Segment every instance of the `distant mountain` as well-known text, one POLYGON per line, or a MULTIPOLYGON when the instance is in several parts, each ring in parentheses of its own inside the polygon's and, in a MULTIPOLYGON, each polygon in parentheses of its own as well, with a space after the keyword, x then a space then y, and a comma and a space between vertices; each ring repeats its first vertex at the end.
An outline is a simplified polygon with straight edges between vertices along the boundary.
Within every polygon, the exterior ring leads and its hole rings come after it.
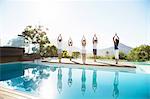
MULTIPOLYGON (((101 56, 112 55, 114 54, 114 47, 108 47, 110 48, 100 49, 98 50, 97 54, 101 56), (108 51, 108 55, 107 53, 108 51)), ((119 44, 119 51, 121 51, 125 53, 126 54, 128 54, 132 48, 124 44, 120 43, 119 44)))

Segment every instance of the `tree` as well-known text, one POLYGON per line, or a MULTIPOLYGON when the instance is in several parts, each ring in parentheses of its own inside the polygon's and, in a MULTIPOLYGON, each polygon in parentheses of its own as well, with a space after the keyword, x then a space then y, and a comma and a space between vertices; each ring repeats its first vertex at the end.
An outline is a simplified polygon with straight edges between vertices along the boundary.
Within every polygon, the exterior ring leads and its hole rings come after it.
POLYGON ((110 59, 111 58, 109 54, 109 51, 106 51, 105 57, 106 59, 110 59))
POLYGON ((56 46, 52 45, 50 48, 50 56, 53 57, 54 57, 58 56, 57 52, 58 48, 57 50, 56 46))
POLYGON ((150 60, 150 46, 146 45, 145 47, 145 51, 147 54, 147 59, 150 60))
POLYGON ((108 56, 109 55, 109 51, 106 51, 106 55, 108 56))
POLYGON ((120 51, 119 54, 119 59, 126 59, 127 56, 124 52, 120 51))
POLYGON ((76 51, 77 52, 73 52, 72 55, 74 58, 78 58, 80 56, 80 52, 76 51))
POLYGON ((140 46, 135 48, 131 50, 129 54, 128 53, 127 58, 128 60, 137 61, 146 61, 150 60, 150 46, 148 45, 142 45, 140 46))
POLYGON ((49 45, 45 47, 44 47, 42 52, 40 53, 45 57, 49 57, 50 55, 51 49, 50 51, 51 46, 49 45))
POLYGON ((63 50, 62 55, 63 58, 68 58, 69 56, 69 52, 68 54, 67 50, 63 50))
POLYGON ((57 50, 56 46, 52 45, 47 45, 49 46, 44 47, 42 54, 44 57, 54 57, 59 56, 57 54, 57 50))
POLYGON ((44 30, 42 26, 39 25, 38 27, 28 26, 26 27, 22 33, 22 35, 25 39, 25 42, 29 44, 39 44, 39 52, 42 57, 42 53, 44 50, 44 46, 45 44, 49 44, 50 42, 48 39, 47 34, 46 36, 46 31, 49 29, 44 30))

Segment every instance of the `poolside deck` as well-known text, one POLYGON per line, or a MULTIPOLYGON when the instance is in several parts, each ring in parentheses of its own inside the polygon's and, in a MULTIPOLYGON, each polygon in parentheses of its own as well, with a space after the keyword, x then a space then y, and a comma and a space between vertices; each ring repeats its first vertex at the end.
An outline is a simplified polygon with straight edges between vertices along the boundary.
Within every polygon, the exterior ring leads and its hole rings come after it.
POLYGON ((86 64, 82 64, 82 61, 79 59, 74 59, 71 61, 68 59, 64 59, 66 58, 62 59, 62 61, 63 62, 59 63, 57 59, 46 60, 48 59, 41 61, 44 62, 53 63, 62 64, 76 64, 90 66, 98 66, 113 67, 124 67, 131 68, 135 68, 137 67, 131 64, 127 64, 126 62, 126 64, 122 62, 119 62, 119 64, 115 64, 111 62, 103 61, 98 60, 97 62, 93 62, 93 60, 89 59, 88 58, 86 64))
POLYGON ((7 88, 3 88, 5 87, 0 86, 0 99, 41 99, 35 96, 29 95, 25 93, 19 91, 13 90, 7 88))

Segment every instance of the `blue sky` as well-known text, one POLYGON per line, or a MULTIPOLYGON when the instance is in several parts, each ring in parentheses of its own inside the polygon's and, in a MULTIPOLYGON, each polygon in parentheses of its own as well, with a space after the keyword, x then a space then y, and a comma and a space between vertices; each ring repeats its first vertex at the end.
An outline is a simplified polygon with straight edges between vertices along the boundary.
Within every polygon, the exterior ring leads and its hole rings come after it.
POLYGON ((91 0, 55 0, 57 1, 49 0, 0 0, 0 34, 1 44, 4 45, 11 39, 17 37, 18 33, 19 35, 27 25, 36 25, 40 24, 45 26, 49 28, 48 36, 50 40, 56 40, 57 36, 61 33, 66 42, 71 36, 76 47, 81 47, 81 39, 84 34, 87 39, 87 48, 91 49, 92 43, 92 38, 94 33, 96 33, 99 39, 98 48, 105 48, 113 45, 112 38, 116 31, 120 38, 120 42, 130 46, 135 47, 142 44, 150 44, 150 1, 148 0, 91 0))

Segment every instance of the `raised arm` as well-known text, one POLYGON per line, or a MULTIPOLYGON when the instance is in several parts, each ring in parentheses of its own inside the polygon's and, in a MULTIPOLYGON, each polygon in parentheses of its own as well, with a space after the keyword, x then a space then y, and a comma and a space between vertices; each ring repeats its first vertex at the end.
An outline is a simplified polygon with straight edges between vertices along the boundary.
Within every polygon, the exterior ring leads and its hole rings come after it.
POLYGON ((60 34, 61 42, 62 40, 62 36, 60 34))
POLYGON ((96 35, 97 44, 98 43, 98 39, 96 35))
POLYGON ((82 36, 81 43, 83 42, 83 38, 82 36))
POLYGON ((86 38, 85 40, 85 46, 86 44, 86 38))
POLYGON ((115 42, 115 35, 113 38, 113 42, 115 42))
POLYGON ((86 40, 84 36, 83 37, 81 41, 82 45, 86 45, 86 40), (84 42, 83 43, 83 41, 84 41, 84 42))
POLYGON ((92 41, 94 45, 94 36, 93 38, 93 41, 92 41))
POLYGON ((68 40, 68 45, 70 45, 70 40, 68 40))
POLYGON ((119 40, 119 36, 117 36, 118 41, 119 40))
POLYGON ((60 38, 62 40, 61 34, 60 34, 57 39, 59 42, 60 38))
POLYGON ((58 35, 57 41, 59 41, 59 37, 58 35))
POLYGON ((93 45, 96 39, 96 43, 98 43, 98 39, 96 35, 96 33, 93 38, 93 45))
POLYGON ((69 46, 70 44, 73 45, 73 42, 71 38, 69 38, 68 43, 69 46))
POLYGON ((86 39, 85 38, 83 34, 82 41, 86 39))
POLYGON ((73 46, 73 42, 71 38, 71 42, 73 46))

